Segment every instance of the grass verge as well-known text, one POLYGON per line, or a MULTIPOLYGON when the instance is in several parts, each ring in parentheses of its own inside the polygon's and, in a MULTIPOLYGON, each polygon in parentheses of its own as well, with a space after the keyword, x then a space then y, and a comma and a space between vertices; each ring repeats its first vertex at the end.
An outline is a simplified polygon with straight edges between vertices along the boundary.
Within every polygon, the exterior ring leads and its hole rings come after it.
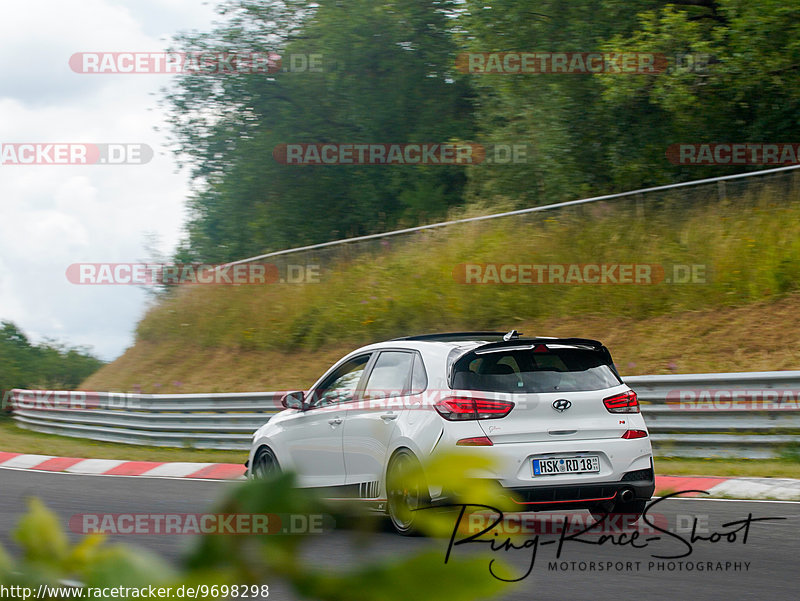
MULTIPOLYGON (((563 336, 577 335, 601 340, 608 346, 622 375, 786 370, 799 368, 795 342, 800 338, 800 321, 796 318, 800 301, 800 294, 795 293, 779 299, 713 310, 690 311, 644 319, 609 316, 575 316, 524 321, 509 321, 507 325, 528 334, 563 336)), ((81 389, 90 390, 155 393, 268 391, 306 389, 336 361, 358 345, 351 343, 336 343, 314 351, 295 350, 291 351, 230 349, 178 342, 168 338, 163 341, 140 341, 117 360, 102 368, 83 383, 81 389)))
POLYGON ((767 477, 800 479, 800 461, 782 458, 766 459, 676 458, 660 458, 656 457, 654 461, 657 474, 683 476, 693 475, 729 477, 767 477))
POLYGON ((17 427, 11 418, 0 418, 0 450, 10 452, 96 459, 109 459, 163 462, 242 463, 247 459, 247 451, 225 451, 141 446, 97 441, 34 432, 17 427))
POLYGON ((138 325, 136 344, 81 385, 83 389, 163 392, 272 390, 306 387, 336 358, 360 345, 399 336, 434 331, 516 328, 526 334, 582 336, 602 339, 611 350, 623 375, 797 369, 796 341, 800 328, 796 315, 800 300, 800 238, 790 223, 800 223, 800 187, 763 186, 723 201, 709 200, 698 193, 675 199, 650 199, 641 212, 629 203, 599 204, 570 210, 454 226, 409 237, 399 237, 287 255, 291 265, 319 265, 322 274, 318 283, 226 286, 184 286, 158 301, 138 325), (651 265, 655 277, 638 285, 581 285, 573 280, 537 285, 502 284, 486 270, 479 286, 464 284, 466 265, 651 265), (676 276, 690 266, 701 268, 702 276, 684 284, 676 276))
POLYGON ((425 331, 506 328, 535 320, 596 316, 644 320, 685 311, 715 310, 775 299, 800 288, 800 238, 789 224, 800 223, 800 191, 768 189, 730 201, 710 203, 684 198, 677 204, 652 205, 641 215, 626 204, 530 216, 516 220, 465 224, 407 239, 386 240, 381 247, 346 248, 291 257, 292 263, 319 264, 322 273, 319 283, 236 286, 185 286, 150 310, 137 327, 137 340, 234 350, 314 350, 334 344, 348 343, 353 345, 425 331), (487 270, 471 285, 465 283, 466 266, 497 264, 526 265, 651 265, 653 274, 636 285, 594 284, 564 277, 536 285, 514 285, 487 270), (698 266, 698 277, 686 284, 678 277, 687 266, 698 266))

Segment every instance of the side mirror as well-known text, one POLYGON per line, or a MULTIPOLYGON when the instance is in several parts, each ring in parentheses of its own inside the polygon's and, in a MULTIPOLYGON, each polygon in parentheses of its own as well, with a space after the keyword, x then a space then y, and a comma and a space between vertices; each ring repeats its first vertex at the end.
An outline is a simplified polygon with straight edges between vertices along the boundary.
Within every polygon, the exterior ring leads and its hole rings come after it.
POLYGON ((281 403, 284 408, 303 410, 304 408, 304 391, 293 391, 285 394, 281 399, 281 403))

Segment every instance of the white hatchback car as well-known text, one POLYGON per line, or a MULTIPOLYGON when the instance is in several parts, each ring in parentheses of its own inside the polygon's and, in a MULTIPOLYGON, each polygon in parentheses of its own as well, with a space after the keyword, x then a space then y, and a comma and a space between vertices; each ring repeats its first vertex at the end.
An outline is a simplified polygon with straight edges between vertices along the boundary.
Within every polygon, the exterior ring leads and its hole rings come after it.
POLYGON ((276 471, 294 471, 300 486, 324 489, 326 496, 370 501, 388 513, 400 534, 413 531, 413 508, 447 501, 441 489, 413 490, 393 484, 392 473, 446 451, 451 453, 463 447, 477 448, 494 460, 494 477, 522 511, 586 508, 597 516, 607 512, 641 515, 655 488, 651 445, 635 393, 623 383, 606 348, 599 341, 577 338, 521 337, 514 331, 436 334, 397 339, 365 346, 342 358, 306 392, 290 392, 281 399, 285 408, 254 433, 248 464, 251 477, 261 477, 276 471))

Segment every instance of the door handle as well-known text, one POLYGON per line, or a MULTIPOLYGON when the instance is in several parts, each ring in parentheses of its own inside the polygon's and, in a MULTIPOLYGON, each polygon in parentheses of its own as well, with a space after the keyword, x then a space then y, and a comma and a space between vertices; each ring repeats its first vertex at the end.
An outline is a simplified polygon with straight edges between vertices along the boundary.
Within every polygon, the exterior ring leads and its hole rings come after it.
POLYGON ((397 419, 398 415, 399 414, 391 413, 381 414, 381 419, 385 421, 389 421, 397 419))
POLYGON ((329 420, 328 421, 329 424, 332 425, 337 425, 341 424, 343 420, 341 418, 337 417, 329 420))

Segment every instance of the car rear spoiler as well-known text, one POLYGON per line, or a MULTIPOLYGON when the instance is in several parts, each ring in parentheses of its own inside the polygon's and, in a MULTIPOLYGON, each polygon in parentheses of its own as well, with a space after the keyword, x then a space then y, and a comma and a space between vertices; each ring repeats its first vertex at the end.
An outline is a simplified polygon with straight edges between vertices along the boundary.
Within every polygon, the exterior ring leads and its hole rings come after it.
POLYGON ((621 379, 608 349, 599 341, 591 339, 571 337, 564 338, 548 337, 536 337, 534 338, 517 338, 505 341, 491 342, 465 349, 461 348, 453 349, 447 360, 447 374, 448 382, 452 382, 452 370, 456 362, 468 353, 474 353, 479 354, 487 352, 525 348, 535 348, 538 344, 572 346, 599 352, 604 358, 617 376, 621 379))
POLYGON ((566 338, 546 337, 535 337, 533 338, 517 338, 506 341, 491 342, 472 349, 472 351, 481 350, 491 350, 495 348, 516 348, 522 346, 534 346, 538 344, 554 344, 570 346, 578 346, 587 347, 597 350, 605 349, 605 346, 599 341, 590 339, 571 337, 566 338))

